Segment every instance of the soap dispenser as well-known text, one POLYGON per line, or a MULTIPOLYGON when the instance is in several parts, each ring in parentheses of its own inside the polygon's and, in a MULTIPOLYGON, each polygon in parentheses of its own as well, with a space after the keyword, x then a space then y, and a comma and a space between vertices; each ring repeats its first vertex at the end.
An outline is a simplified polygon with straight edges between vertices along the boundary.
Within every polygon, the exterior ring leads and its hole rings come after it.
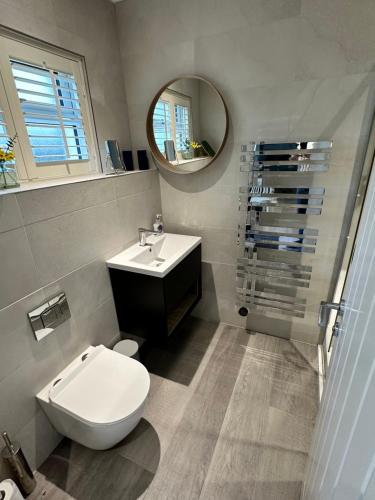
POLYGON ((164 229, 164 226, 162 218, 162 214, 156 214, 155 223, 154 221, 153 228, 155 233, 163 233, 164 229))

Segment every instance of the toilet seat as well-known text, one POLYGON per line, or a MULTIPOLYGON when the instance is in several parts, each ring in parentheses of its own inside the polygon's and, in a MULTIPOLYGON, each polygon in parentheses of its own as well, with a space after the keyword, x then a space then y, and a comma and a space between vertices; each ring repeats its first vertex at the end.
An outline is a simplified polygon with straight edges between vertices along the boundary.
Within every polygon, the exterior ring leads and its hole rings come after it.
POLYGON ((91 426, 107 425, 118 423, 131 417, 144 403, 150 388, 150 378, 146 369, 140 362, 108 349, 101 345, 92 349, 88 357, 50 389, 48 397, 51 405, 69 414, 73 417, 91 426))

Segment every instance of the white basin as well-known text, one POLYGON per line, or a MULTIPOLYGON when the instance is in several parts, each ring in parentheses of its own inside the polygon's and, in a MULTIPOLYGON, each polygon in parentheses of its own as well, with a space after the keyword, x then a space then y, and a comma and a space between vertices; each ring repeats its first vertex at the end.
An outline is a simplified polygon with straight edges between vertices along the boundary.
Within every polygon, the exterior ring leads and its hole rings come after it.
POLYGON ((138 242, 107 261, 107 267, 118 269, 159 277, 164 277, 195 248, 200 244, 202 238, 196 236, 180 235, 168 233, 164 233, 160 235, 150 235, 147 239, 147 246, 141 246, 138 242))

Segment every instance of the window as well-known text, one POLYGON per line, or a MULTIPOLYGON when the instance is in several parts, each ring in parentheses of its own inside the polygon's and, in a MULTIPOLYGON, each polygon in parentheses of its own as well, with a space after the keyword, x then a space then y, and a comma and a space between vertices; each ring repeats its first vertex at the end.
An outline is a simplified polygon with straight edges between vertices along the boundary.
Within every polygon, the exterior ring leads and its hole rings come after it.
POLYGON ((170 102, 164 101, 160 99, 157 103, 154 110, 153 121, 153 126, 155 141, 160 151, 164 153, 164 141, 172 139, 171 120, 170 102))
POLYGON ((7 140, 8 134, 5 121, 4 113, 0 106, 0 148, 5 149, 7 140))
MULTIPOLYGON (((14 137, 15 133, 6 97, 4 88, 3 81, 0 74, 0 146, 3 150, 7 150, 7 143, 9 138, 14 137)), ((6 163, 6 168, 14 169, 15 165, 15 160, 9 161, 9 159, 6 163)), ((19 153, 19 149, 16 145, 15 151, 19 153)), ((19 162, 22 164, 22 161, 19 162)))
POLYGON ((98 171, 97 160, 98 156, 96 147, 93 123, 90 106, 85 85, 82 61, 69 54, 51 52, 49 48, 43 49, 0 35, 0 72, 3 84, 3 92, 0 92, 0 107, 8 106, 0 123, 4 122, 11 123, 17 135, 16 166, 20 180, 26 180, 63 177, 71 175, 78 175, 98 171))
POLYGON ((188 105, 175 104, 174 108, 175 110, 175 126, 176 148, 177 151, 181 151, 186 149, 186 140, 193 140, 190 136, 190 109, 188 105))
POLYGON ((19 61, 11 60, 12 70, 34 160, 36 163, 53 162, 72 160, 88 160, 88 151, 76 83, 73 75, 50 70, 30 65, 19 61))
POLYGON ((192 106, 190 97, 170 89, 166 89, 161 96, 155 107, 153 119, 153 124, 155 141, 160 151, 165 155, 164 141, 173 139, 178 158, 182 159, 181 153, 187 149, 186 144, 186 140, 193 140, 192 114, 191 110, 192 106))

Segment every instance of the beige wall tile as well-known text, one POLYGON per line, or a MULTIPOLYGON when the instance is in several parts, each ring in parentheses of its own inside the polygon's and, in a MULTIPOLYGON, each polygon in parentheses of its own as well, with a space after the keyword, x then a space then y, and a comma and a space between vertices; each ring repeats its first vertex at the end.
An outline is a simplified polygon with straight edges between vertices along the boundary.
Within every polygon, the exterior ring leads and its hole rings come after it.
POLYGON ((0 360, 0 383, 7 376, 21 367, 27 361, 35 359, 38 354, 44 345, 36 342, 30 323, 27 316, 27 313, 40 305, 45 299, 45 295, 41 289, 6 307, 0 310, 0 360))
POLYGON ((40 283, 37 274, 31 250, 24 227, 0 234, 0 253, 1 257, 0 264, 1 279, 0 294, 0 309, 23 297, 38 288, 40 283))
POLYGON ((154 176, 157 177, 157 171, 143 171, 141 172, 133 173, 128 175, 116 177, 114 181, 116 195, 118 198, 134 194, 140 193, 147 190, 151 189, 154 176))
POLYGON ((34 469, 36 469, 38 465, 44 462, 51 452, 58 444, 61 441, 62 437, 53 427, 49 421, 43 410, 38 408, 35 414, 25 426, 12 437, 22 444, 23 451, 30 465, 34 469))
POLYGON ((116 202, 114 201, 103 205, 99 205, 45 221, 35 223, 26 227, 41 283, 45 284, 58 279, 72 271, 108 252, 113 248, 118 248, 121 243, 121 237, 116 202))
POLYGON ((6 231, 17 228, 23 225, 22 217, 18 203, 15 195, 5 195, 0 197, 0 233, 6 231))
POLYGON ((72 183, 64 185, 47 188, 32 190, 17 194, 17 198, 25 224, 29 224, 51 218, 110 201, 114 199, 114 187, 112 178, 101 179, 84 182, 72 183))
POLYGON ((64 363, 61 353, 54 335, 51 335, 38 344, 38 349, 33 358, 26 361, 16 370, 12 372, 0 382, 0 399, 7 404, 0 405, 0 420, 4 429, 13 434, 17 432, 29 422, 34 416, 39 407, 35 396, 38 392, 47 383, 64 367, 64 363))
MULTIPOLYGON (((60 439, 35 401, 35 394, 68 363, 89 345, 103 344, 109 346, 120 336, 105 259, 122 250, 125 244, 136 237, 136 227, 152 223, 154 214, 160 211, 160 190, 157 172, 141 172, 120 177, 89 181, 25 192, 17 195, 5 194, 0 197, 0 401, 0 420, 2 427, 20 441, 32 465, 37 467, 50 454, 60 439), (60 290, 66 290, 72 317, 39 343, 35 340, 26 313, 60 290)), ((102 158, 105 159, 104 139, 118 139, 121 147, 131 148, 126 102, 115 19, 115 7, 106 0, 69 0, 62 2, 55 0, 0 0, 1 24, 15 29, 85 56, 93 108, 102 158)), ((137 147, 144 149, 146 142, 139 140, 137 147)), ((1 468, 0 480, 6 473, 1 468)))

